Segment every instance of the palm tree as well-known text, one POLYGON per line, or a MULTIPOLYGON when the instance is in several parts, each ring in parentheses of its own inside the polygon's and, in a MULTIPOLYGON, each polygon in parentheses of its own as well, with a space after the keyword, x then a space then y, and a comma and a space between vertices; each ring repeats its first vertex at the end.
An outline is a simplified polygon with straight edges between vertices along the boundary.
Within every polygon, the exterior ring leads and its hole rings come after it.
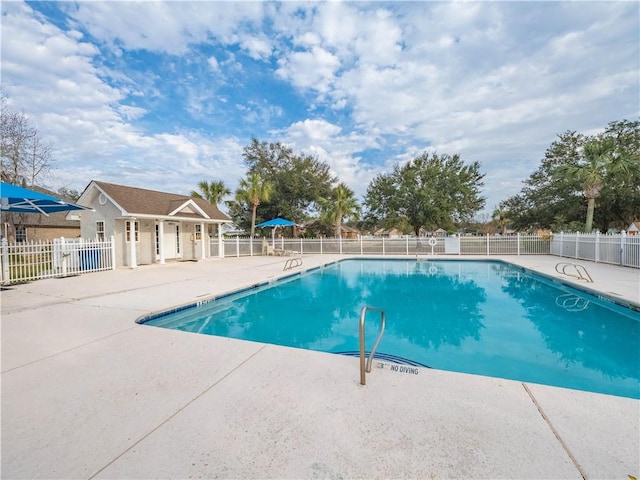
POLYGON ((236 200, 239 202, 244 202, 250 204, 252 208, 251 237, 254 237, 257 208, 263 201, 269 201, 273 192, 274 188, 273 184, 262 179, 259 174, 254 172, 248 174, 247 179, 241 179, 236 194, 236 200))
POLYGON ((343 218, 352 217, 357 218, 359 213, 359 206, 355 198, 352 190, 344 183, 339 183, 333 190, 332 199, 328 200, 324 199, 320 201, 323 211, 321 217, 334 225, 336 237, 341 237, 342 225, 343 218))
POLYGON ((501 206, 495 209, 492 215, 493 220, 500 229, 502 235, 506 235, 506 228, 508 224, 511 220, 507 217, 508 213, 506 209, 501 206))
POLYGON ((231 193, 231 192, 225 185, 223 181, 213 181, 209 182, 202 180, 198 185, 200 192, 192 191, 190 195, 193 198, 201 198, 205 199, 212 204, 216 205, 221 202, 223 198, 231 193))
POLYGON ((596 200, 599 196, 606 179, 608 175, 613 174, 628 176, 633 170, 638 168, 637 161, 631 155, 618 154, 615 149, 615 145, 612 138, 593 139, 585 143, 581 158, 576 165, 562 165, 557 167, 554 172, 554 176, 565 181, 575 181, 580 183, 583 193, 587 200, 587 213, 585 227, 585 232, 591 232, 592 228, 596 200))

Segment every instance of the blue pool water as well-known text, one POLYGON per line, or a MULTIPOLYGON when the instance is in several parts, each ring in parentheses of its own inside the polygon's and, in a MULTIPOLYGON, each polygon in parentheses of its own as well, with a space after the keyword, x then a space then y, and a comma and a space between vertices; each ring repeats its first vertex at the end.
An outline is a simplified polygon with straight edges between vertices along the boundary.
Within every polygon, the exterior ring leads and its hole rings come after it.
MULTIPOLYGON (((148 325, 327 352, 354 352, 358 350, 358 329, 360 310, 366 305, 382 308, 386 314, 386 331, 378 349, 380 353, 399 357, 434 368, 571 388, 640 399, 640 313, 502 262, 458 261, 372 260, 343 261, 270 284, 260 286, 146 321, 148 325)), ((373 345, 379 326, 379 315, 369 313, 366 326, 367 348, 373 345)))

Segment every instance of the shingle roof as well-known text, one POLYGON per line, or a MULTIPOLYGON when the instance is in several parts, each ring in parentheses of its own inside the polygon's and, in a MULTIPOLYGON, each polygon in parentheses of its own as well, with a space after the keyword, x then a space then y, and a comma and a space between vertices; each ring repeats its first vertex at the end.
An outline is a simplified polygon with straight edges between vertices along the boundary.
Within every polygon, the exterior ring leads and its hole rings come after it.
POLYGON ((80 228, 80 220, 68 220, 67 217, 68 212, 55 212, 48 215, 28 213, 22 214, 22 217, 20 221, 16 221, 15 223, 27 226, 40 227, 69 227, 80 228))
MULTIPOLYGON (((93 182, 119 205, 131 215, 141 214, 148 215, 157 215, 166 216, 177 209, 183 204, 191 200, 212 219, 219 220, 230 220, 228 216, 223 213, 215 206, 203 199, 194 198, 184 195, 163 192, 102 182, 98 181, 93 182)), ((202 218, 201 215, 194 213, 183 213, 181 212, 174 215, 179 217, 202 218)))

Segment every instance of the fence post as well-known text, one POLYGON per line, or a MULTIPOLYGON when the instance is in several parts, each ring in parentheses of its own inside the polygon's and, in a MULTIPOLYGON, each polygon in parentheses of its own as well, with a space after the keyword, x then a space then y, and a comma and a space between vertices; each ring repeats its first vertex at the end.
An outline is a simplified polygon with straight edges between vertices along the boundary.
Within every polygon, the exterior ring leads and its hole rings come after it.
POLYGON ((363 254, 363 239, 361 234, 360 236, 360 253, 362 257, 363 254))
POLYGON ((300 239, 300 254, 301 254, 305 253, 303 251, 303 240, 301 236, 300 239))
POLYGON ((460 256, 462 254, 461 249, 462 251, 462 234, 458 235, 458 255, 460 256))
POLYGON ((66 277, 68 273, 68 261, 69 255, 65 247, 65 238, 61 236, 60 241, 60 249, 62 260, 62 277, 66 277))
POLYGON ((405 237, 406 241, 406 254, 408 257, 409 253, 409 237, 407 236, 405 237))
POLYGON ((385 253, 385 237, 382 237, 382 254, 384 257, 385 253))
POLYGON ((320 237, 320 252, 321 256, 323 254, 323 250, 322 237, 320 237))
POLYGON ((1 283, 10 283, 10 275, 8 246, 8 242, 6 238, 2 238, 2 262, 1 283))
POLYGON ((112 235, 110 239, 111 263, 111 269, 114 270, 116 269, 116 254, 115 241, 115 237, 112 235))
POLYGON ((624 266, 626 263, 626 257, 625 253, 626 251, 626 231, 623 230, 621 233, 620 242, 620 264, 624 266))
POLYGON ((343 252, 342 242, 342 238, 341 236, 337 238, 339 238, 339 252, 341 256, 343 252))
POLYGON ((595 243, 594 258, 596 263, 598 263, 599 259, 600 238, 600 232, 598 229, 595 234, 595 243))
POLYGON ((580 233, 581 232, 577 231, 575 233, 575 259, 578 259, 579 251, 579 241, 580 233))
POLYGON ((487 233, 486 236, 486 255, 489 256, 490 254, 490 243, 489 233, 487 233))
POLYGON ((520 241, 521 237, 520 236, 520 232, 517 232, 517 255, 520 256, 520 241))

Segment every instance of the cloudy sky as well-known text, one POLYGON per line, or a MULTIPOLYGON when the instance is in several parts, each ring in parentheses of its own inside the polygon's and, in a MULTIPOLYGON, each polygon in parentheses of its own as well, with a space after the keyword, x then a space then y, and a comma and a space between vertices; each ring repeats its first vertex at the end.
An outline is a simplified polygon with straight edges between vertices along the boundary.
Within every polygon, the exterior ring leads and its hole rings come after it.
POLYGON ((639 2, 292 2, 202 1, 184 2, 21 2, 4 0, 1 5, 1 80, 12 108, 23 111, 55 149, 55 167, 46 184, 53 189, 63 186, 81 191, 92 179, 187 194, 202 180, 223 180, 232 191, 245 173, 241 150, 255 137, 262 141, 282 141, 297 151, 317 155, 361 197, 373 177, 425 151, 460 154, 465 161, 479 161, 485 174, 486 212, 522 188, 522 183, 537 167, 550 143, 566 129, 595 134, 613 120, 639 118, 640 10, 639 2))

